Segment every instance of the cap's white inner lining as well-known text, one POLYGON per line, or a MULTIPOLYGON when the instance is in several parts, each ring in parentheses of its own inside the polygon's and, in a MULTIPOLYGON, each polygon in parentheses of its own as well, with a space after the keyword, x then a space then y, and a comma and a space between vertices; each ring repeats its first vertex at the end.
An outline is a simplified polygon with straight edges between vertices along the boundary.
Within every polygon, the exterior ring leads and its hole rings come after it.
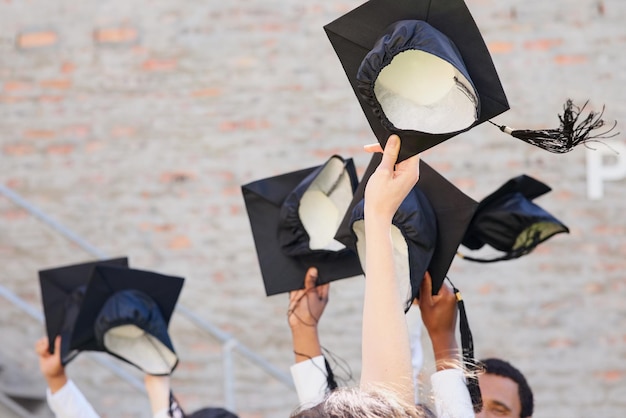
POLYGON ((381 70, 374 86, 374 92, 387 118, 396 128, 436 134, 453 132, 469 128, 477 120, 477 95, 471 84, 453 65, 434 55, 418 50, 407 50, 396 55, 389 64, 381 70))
POLYGON ((312 250, 324 250, 337 251, 343 249, 344 245, 333 238, 348 208, 353 196, 352 188, 349 175, 345 169, 343 160, 333 156, 328 162, 303 195, 299 207, 299 217, 310 238, 309 245, 312 250))
MULTIPOLYGON (((394 267, 395 276, 399 291, 399 296, 403 302, 408 300, 411 296, 410 267, 408 253, 408 246, 406 241, 400 230, 395 225, 391 225, 391 238, 393 247, 394 267)), ((366 266, 365 262, 366 246, 366 240, 364 220, 358 220, 353 223, 352 227, 354 232, 357 237, 357 251, 362 268, 365 273, 366 266)))
POLYGON ((125 359, 147 373, 160 375, 169 374, 176 363, 177 359, 177 355, 156 338, 135 325, 128 324, 123 326, 114 327, 107 331, 104 336, 104 344, 107 350, 125 359))

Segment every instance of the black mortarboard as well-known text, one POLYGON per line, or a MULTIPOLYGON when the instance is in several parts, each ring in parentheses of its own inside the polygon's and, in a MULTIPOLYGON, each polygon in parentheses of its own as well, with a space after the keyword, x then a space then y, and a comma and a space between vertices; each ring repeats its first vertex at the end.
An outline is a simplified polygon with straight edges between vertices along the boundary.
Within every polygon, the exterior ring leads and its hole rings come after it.
POLYGON ((96 266, 93 270, 74 329, 71 348, 78 350, 105 351, 134 365, 149 374, 162 375, 169 374, 177 364, 177 358, 167 332, 167 328, 184 282, 183 278, 164 275, 148 271, 107 266, 96 266))
MULTIPOLYGON (((422 160, 420 160, 420 177, 415 187, 429 202, 436 219, 436 238, 435 247, 427 267, 432 278, 434 295, 438 292, 445 278, 466 230, 473 216, 478 203, 469 197, 422 160)), ((374 154, 358 187, 351 205, 337 233, 336 238, 350 248, 357 248, 356 237, 352 229, 352 224, 354 220, 354 210, 363 198, 366 185, 368 180, 380 163, 383 154, 374 154)), ((413 274, 420 282, 411 284, 414 290, 418 289, 425 269, 421 266, 410 266, 411 269, 418 269, 422 276, 413 274)))
POLYGON ((346 210, 352 199, 358 181, 353 161, 334 155, 323 165, 256 181, 242 186, 242 191, 248 214, 267 296, 303 288, 306 270, 313 265, 318 269, 318 284, 362 274, 357 254, 333 239, 346 210))
POLYGON ((383 148, 390 134, 397 133, 402 139, 399 161, 421 152, 508 110, 509 105, 487 48, 477 26, 463 0, 370 0, 324 27, 371 127, 383 148))
POLYGON ((46 328, 49 341, 49 350, 52 354, 55 347, 54 341, 57 335, 61 335, 61 364, 66 365, 79 353, 70 349, 70 344, 75 322, 82 303, 86 287, 89 281, 93 268, 98 265, 113 265, 123 267, 128 267, 128 258, 117 258, 113 259, 83 263, 42 270, 38 272, 39 276, 46 328))
POLYGON ((551 187, 527 175, 521 175, 510 180, 480 202, 475 214, 462 242, 465 247, 474 250, 480 249, 486 244, 506 254, 490 259, 481 259, 459 254, 463 258, 473 261, 484 262, 490 262, 514 259, 530 253, 536 246, 558 233, 569 232, 568 228, 561 222, 542 208, 535 204, 532 200, 550 191, 551 187))

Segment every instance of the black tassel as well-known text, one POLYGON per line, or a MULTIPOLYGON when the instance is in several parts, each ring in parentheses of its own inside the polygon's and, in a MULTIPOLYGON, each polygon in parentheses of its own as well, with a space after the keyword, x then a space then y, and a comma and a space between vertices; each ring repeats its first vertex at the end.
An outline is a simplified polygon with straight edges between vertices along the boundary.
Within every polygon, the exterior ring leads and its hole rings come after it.
POLYGON ((182 409, 179 403, 173 394, 173 393, 170 389, 169 403, 168 416, 172 418, 184 418, 186 415, 182 409))
POLYGON ((589 142, 602 142, 596 139, 601 138, 605 139, 614 137, 620 133, 618 132, 608 136, 618 124, 615 120, 613 126, 601 133, 595 135, 591 135, 591 131, 605 127, 605 122, 602 118, 604 111, 604 105, 600 113, 591 111, 586 118, 576 125, 579 119, 581 113, 585 108, 588 101, 581 108, 574 105, 571 99, 568 99, 564 105, 564 110, 563 115, 558 115, 560 122, 560 127, 557 129, 535 130, 516 130, 504 125, 498 125, 490 121, 489 122, 498 127, 503 132, 507 133, 532 145, 536 146, 553 153, 565 153, 570 151, 577 145, 589 142))
POLYGON ((446 277, 452 286, 455 295, 457 299, 457 303, 459 311, 461 341, 463 357, 463 362, 464 366, 468 371, 466 378, 467 386, 475 413, 478 413, 482 410, 483 404, 477 373, 482 369, 474 357, 474 351, 473 338, 467 317, 463 299, 461 293, 452 283, 449 278, 446 277))
POLYGON ((326 359, 326 357, 324 357, 325 366, 327 373, 327 380, 328 390, 331 391, 335 390, 338 386, 335 380, 333 371, 332 370, 329 363, 326 359))
MULTIPOLYGON (((323 356, 326 373, 327 392, 330 392, 338 388, 338 385, 335 379, 334 373, 325 355, 323 356)), ((312 360, 311 356, 294 351, 295 354, 301 356, 306 357, 310 360, 312 360)), ((322 347, 322 350, 326 352, 328 356, 329 355, 334 356, 334 355, 322 347)), ((322 373, 324 372, 318 368, 322 373)))

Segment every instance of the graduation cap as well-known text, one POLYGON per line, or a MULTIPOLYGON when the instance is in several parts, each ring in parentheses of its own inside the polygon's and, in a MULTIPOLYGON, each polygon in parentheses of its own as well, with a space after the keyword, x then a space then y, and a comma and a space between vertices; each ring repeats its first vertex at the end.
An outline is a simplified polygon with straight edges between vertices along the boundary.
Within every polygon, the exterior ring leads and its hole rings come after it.
POLYGON ((459 253, 459 256, 470 261, 483 262, 491 262, 515 259, 530 253, 535 247, 558 233, 568 233, 569 229, 564 224, 542 208, 535 204, 532 200, 550 191, 551 187, 527 175, 521 175, 510 180, 480 202, 473 219, 463 239, 462 244, 469 249, 474 250, 480 249, 486 244, 504 253, 504 255, 490 259, 480 259, 459 253))
POLYGON ((52 355, 54 351, 54 341, 57 335, 61 335, 61 364, 66 365, 78 354, 78 350, 70 350, 70 344, 75 322, 79 312, 88 282, 94 267, 100 265, 113 265, 121 267, 128 267, 128 258, 116 258, 107 260, 75 264, 38 271, 45 319, 46 329, 49 341, 49 350, 52 355))
POLYGON ((242 186, 242 191, 250 223, 267 296, 303 288, 306 270, 313 265, 318 268, 318 284, 362 274, 358 256, 333 238, 342 219, 351 201, 358 182, 353 160, 334 156, 322 165, 256 181, 242 186))
POLYGON ((476 24, 463 0, 370 0, 324 27, 374 134, 383 147, 392 132, 403 138, 398 162, 421 152, 508 110, 509 106, 488 50, 476 24))
MULTIPOLYGON (((397 253, 402 253, 402 244, 398 244, 398 239, 405 242, 407 247, 406 251, 410 261, 419 263, 405 267, 399 266, 403 273, 409 268, 411 280, 412 296, 408 303, 416 296, 425 271, 429 271, 432 278, 434 294, 438 293, 478 204, 471 198, 465 194, 425 162, 420 159, 420 177, 412 193, 407 196, 410 210, 403 214, 396 214, 392 222, 401 236, 396 231, 394 247, 397 253), (425 235, 417 240, 411 236, 425 235), (417 211, 424 210, 423 214, 417 211)), ((363 219, 362 207, 365 188, 368 180, 378 166, 383 155, 375 152, 362 178, 350 207, 343 220, 336 236, 337 240, 358 251, 359 244, 354 226, 355 222, 363 219)))
POLYGON ((104 351, 137 367, 148 374, 161 375, 170 374, 177 364, 178 360, 167 330, 168 325, 184 282, 183 278, 163 275, 148 271, 99 265, 94 267, 73 332, 71 348, 77 350, 104 351))

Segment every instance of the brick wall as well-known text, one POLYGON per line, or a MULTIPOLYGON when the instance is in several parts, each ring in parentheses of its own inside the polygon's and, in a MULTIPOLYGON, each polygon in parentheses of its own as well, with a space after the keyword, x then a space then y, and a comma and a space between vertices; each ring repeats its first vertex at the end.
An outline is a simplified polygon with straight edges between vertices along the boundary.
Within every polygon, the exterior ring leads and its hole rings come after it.
MULTIPOLYGON (((239 186, 252 180, 319 164, 335 153, 354 158, 361 173, 369 159, 360 148, 374 140, 321 26, 361 3, 357 1, 314 3, 278 1, 136 1, 6 0, 0 3, 0 181, 109 255, 129 255, 132 266, 187 278, 180 303, 221 327, 286 372, 292 359, 286 316, 287 296, 265 297, 239 186)), ((607 182, 602 200, 587 199, 584 146, 564 155, 551 154, 504 135, 491 126, 480 126, 425 153, 423 158, 478 201, 512 176, 525 173, 552 185, 553 191, 536 202, 570 226, 570 235, 558 235, 525 259, 482 266, 458 259, 449 274, 464 293, 479 356, 497 356, 509 359, 525 372, 536 394, 536 418, 603 416, 620 418, 626 414, 626 304, 625 178, 607 182)), ((597 110, 606 104, 606 118, 624 123, 626 111, 622 86, 625 80, 626 4, 620 0, 539 1, 467 0, 490 50, 512 108, 495 120, 516 127, 554 127, 563 102, 568 96, 597 110)), ((36 270, 92 258, 8 199, 0 196, 0 282, 34 306, 41 306, 36 270)), ((170 330, 182 361, 174 376, 174 387, 189 410, 222 402, 219 345, 177 315, 170 330)), ((333 285, 331 303, 321 325, 324 345, 350 363, 354 384, 359 373, 362 278, 353 278, 333 285)), ((284 417, 296 404, 295 394, 236 357, 238 413, 247 418, 284 417)), ((104 416, 138 416, 148 408, 144 398, 90 361, 80 359, 68 369, 104 416)), ((43 327, 2 307, 0 321, 17 354, 12 357, 27 370, 38 373, 31 346, 43 327)), ((606 143, 625 144, 623 133, 606 143)))

